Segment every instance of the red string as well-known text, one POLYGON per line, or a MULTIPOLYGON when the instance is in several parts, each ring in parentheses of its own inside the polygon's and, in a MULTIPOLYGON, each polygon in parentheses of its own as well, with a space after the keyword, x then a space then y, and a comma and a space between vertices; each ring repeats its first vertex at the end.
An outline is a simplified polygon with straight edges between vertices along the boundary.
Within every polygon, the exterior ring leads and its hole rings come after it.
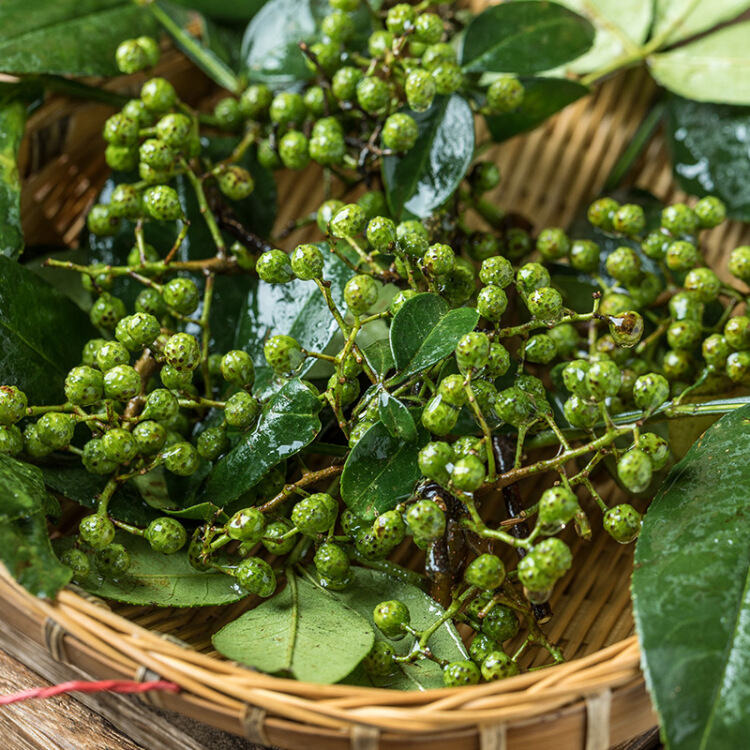
POLYGON ((138 682, 123 680, 104 680, 100 681, 71 681, 47 687, 33 688, 7 695, 0 696, 0 705, 5 705, 30 699, 39 698, 47 698, 71 692, 94 693, 108 691, 119 693, 141 693, 151 691, 164 691, 174 693, 180 693, 181 687, 175 683, 163 680, 148 682, 138 682))

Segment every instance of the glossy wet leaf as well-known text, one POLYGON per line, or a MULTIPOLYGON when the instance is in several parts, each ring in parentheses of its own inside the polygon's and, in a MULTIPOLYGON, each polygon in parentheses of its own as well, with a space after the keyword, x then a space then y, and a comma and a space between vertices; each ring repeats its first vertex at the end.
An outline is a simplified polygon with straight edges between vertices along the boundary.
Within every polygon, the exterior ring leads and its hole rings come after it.
POLYGON ((416 440, 417 436, 417 429, 412 415, 406 405, 385 390, 381 390, 378 395, 378 406, 380 421, 385 425, 391 436, 409 442, 416 440))
POLYGON ((215 0, 172 0, 172 2, 183 7, 193 9, 211 18, 224 21, 250 21, 269 0, 232 0, 232 2, 215 2, 215 0))
POLYGON ((613 61, 623 56, 628 50, 628 45, 641 45, 646 39, 651 25, 653 14, 653 0, 558 0, 559 4, 564 6, 590 21, 595 30, 594 42, 590 50, 574 60, 562 65, 558 71, 565 72, 584 73, 598 70, 613 61))
MULTIPOLYGON (((253 358, 260 379, 264 374, 267 381, 273 376, 263 353, 263 346, 270 335, 289 335, 296 339, 303 349, 323 352, 339 328, 328 307, 322 294, 314 282, 295 280, 287 284, 269 284, 253 278, 242 301, 234 344, 235 348, 246 350, 253 358)), ((343 294, 346 283, 354 273, 330 251, 325 243, 318 245, 324 253, 324 279, 331 281, 330 291, 339 310, 345 310, 343 294)), ((315 365, 316 359, 308 358, 297 373, 303 376, 315 365)))
POLYGON ((750 7, 750 0, 655 0, 654 26, 651 37, 664 37, 667 45, 703 32, 721 23, 735 18, 750 7))
MULTIPOLYGON (((88 592, 103 598, 141 606, 184 607, 195 607, 225 605, 238 601, 248 595, 232 576, 213 570, 206 572, 197 571, 189 564, 186 547, 176 553, 168 555, 153 551, 146 540, 118 530, 114 541, 124 545, 130 554, 132 563, 130 569, 119 579, 105 577, 98 570, 93 552, 86 548, 86 553, 90 555, 91 575, 77 583, 88 592)), ((58 553, 70 545, 70 538, 57 540, 54 547, 58 553)))
POLYGON ((60 563, 53 551, 49 537, 47 520, 43 512, 39 511, 24 518, 0 523, 0 560, 19 584, 28 590, 33 596, 54 598, 59 589, 69 583, 72 575, 70 569, 60 563))
POLYGON ((0 254, 16 260, 23 251, 24 243, 20 214, 21 186, 17 162, 18 154, 26 120, 26 105, 18 98, 12 95, 0 95, 0 254))
POLYGON ((742 107, 696 102, 674 96, 669 102, 667 110, 668 137, 674 174, 683 189, 694 195, 716 195, 726 203, 729 215, 734 218, 746 221, 750 220, 750 160, 746 157, 750 150, 750 107, 742 107))
POLYGON ((265 406, 255 427, 243 435, 239 443, 214 465, 199 500, 211 502, 219 506, 227 505, 257 483, 268 470, 285 459, 296 454, 314 439, 321 427, 318 415, 322 404, 305 385, 296 378, 286 383, 265 406))
POLYGON ((324 684, 336 683, 349 675, 370 650, 374 642, 373 628, 359 613, 344 603, 340 597, 311 583, 307 579, 290 576, 283 591, 230 623, 213 636, 212 641, 215 648, 226 657, 268 673, 290 675, 302 681, 324 684))
POLYGON ((0 383, 14 384, 26 393, 31 404, 61 403, 64 397, 63 390, 64 379, 70 369, 79 363, 84 343, 97 335, 87 316, 67 297, 60 293, 23 266, 0 254, 0 383))
POLYGON ((39 511, 43 508, 46 496, 46 492, 42 474, 39 468, 0 453, 0 524, 28 516, 39 511))
POLYGON ((370 367, 381 379, 391 370, 395 368, 395 364, 388 339, 380 339, 373 342, 362 350, 362 353, 370 367))
POLYGON ((555 3, 519 0, 515 2, 491 6, 478 15, 469 23, 464 36, 461 61, 465 71, 474 73, 491 72, 527 75, 555 68, 582 55, 590 49, 594 39, 594 29, 588 20, 555 3))
POLYGON ((474 123, 472 111, 467 101, 462 96, 455 94, 449 97, 437 97, 430 109, 422 113, 410 113, 418 123, 419 135, 415 146, 403 156, 387 156, 382 161, 382 172, 386 197, 392 214, 397 218, 404 211, 418 218, 423 218, 429 215, 452 195, 465 175, 474 152, 474 123))
MULTIPOLYGON (((375 606, 385 600, 398 599, 408 606, 412 627, 423 630, 438 620, 444 611, 430 596, 415 586, 379 571, 357 568, 352 571, 353 584, 343 591, 330 593, 345 604, 358 612, 374 626, 373 613, 375 606)), ((360 666, 344 683, 404 690, 423 690, 443 687, 442 669, 437 663, 427 660, 421 660, 412 664, 399 664, 394 674, 387 677, 376 677, 368 674, 360 666)), ((451 622, 441 625, 429 641, 430 648, 437 657, 449 661, 455 661, 469 658, 460 637, 451 622)), ((376 641, 387 641, 394 649, 397 655, 407 655, 413 646, 413 639, 408 636, 396 642, 386 639, 377 628, 373 627, 376 641)))
POLYGON ((45 73, 83 75, 118 75, 114 52, 122 40, 154 33, 156 26, 149 12, 130 0, 79 0, 73 3, 56 0, 36 0, 31 4, 25 0, 5 0, 0 5, 0 56, 3 73, 45 73))
POLYGON ((480 317, 475 308, 461 308, 450 310, 447 303, 436 294, 424 293, 407 300, 394 317, 390 330, 390 343, 395 362, 401 372, 400 381, 427 368, 453 353, 458 342, 462 336, 474 329, 480 317))
POLYGON ((750 468, 747 457, 750 446, 750 405, 729 413, 707 431, 670 473, 648 511, 637 546, 632 584, 634 610, 642 651, 642 665, 671 750, 744 747, 750 726, 746 707, 750 701, 750 562, 750 468))
POLYGON ((745 21, 722 29, 691 43, 668 52, 655 54, 648 59, 648 64, 655 79, 662 85, 678 95, 700 101, 710 101, 730 104, 749 105, 750 99, 750 21, 745 21))
MULTIPOLYGON (((44 485, 87 508, 95 509, 98 503, 96 498, 106 484, 108 478, 91 474, 80 465, 60 466, 46 465, 42 467, 44 485)), ((108 512, 113 518, 139 526, 145 526, 161 514, 145 502, 137 488, 130 483, 126 483, 115 492, 108 506, 108 512)))
POLYGON ((560 110, 589 93, 588 88, 576 82, 557 78, 523 78, 525 93, 522 105, 516 110, 507 114, 485 117, 487 124, 494 141, 499 142, 506 140, 518 134, 532 129, 560 110))
POLYGON ((417 440, 408 442, 392 436, 386 426, 380 421, 369 428, 356 444, 347 458, 341 478, 341 497, 354 514, 364 519, 371 520, 381 513, 395 508, 397 504, 409 497, 421 475, 417 462, 419 448, 430 439, 426 431, 421 425, 418 430, 417 440))
POLYGON ((204 502, 178 510, 165 509, 165 513, 176 518, 187 520, 206 521, 215 521, 222 522, 229 519, 223 512, 221 508, 209 502, 204 502))

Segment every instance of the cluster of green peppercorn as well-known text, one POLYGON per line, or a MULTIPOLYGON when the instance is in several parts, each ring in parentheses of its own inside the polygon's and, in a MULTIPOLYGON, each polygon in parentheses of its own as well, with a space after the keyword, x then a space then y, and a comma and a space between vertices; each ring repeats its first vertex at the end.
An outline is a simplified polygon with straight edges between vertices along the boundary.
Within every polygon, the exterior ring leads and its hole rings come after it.
MULTIPOLYGON (((113 170, 138 171, 140 182, 120 185, 88 214, 89 232, 106 237, 132 221, 135 243, 123 266, 57 264, 79 272, 94 298, 90 317, 102 336, 89 341, 64 383, 64 404, 32 406, 14 385, 0 385, 0 452, 41 463, 60 450, 78 456, 87 471, 108 478, 95 512, 81 519, 75 544, 61 555, 81 584, 92 574, 92 555, 100 575, 126 579, 131 562, 127 546, 115 541, 116 529, 141 536, 160 554, 185 552, 196 570, 223 570, 256 597, 272 597, 284 567, 266 554, 313 566, 321 586, 338 590, 351 584, 351 565, 382 562, 408 538, 429 554, 445 541, 449 523, 490 545, 454 570, 445 617, 475 628, 467 661, 443 663, 428 648, 433 629, 415 631, 405 603, 386 599, 375 608, 374 622, 388 640, 416 637, 416 649, 400 657, 387 641, 379 641, 362 664, 373 676, 388 676, 399 662, 426 658, 440 662, 448 687, 517 675, 520 655, 531 642, 544 646, 556 661, 563 658, 535 621, 533 605, 543 604, 572 564, 571 550, 557 534, 571 523, 582 536, 591 534, 584 494, 600 506, 603 529, 621 544, 637 538, 642 516, 630 502, 609 507, 591 482, 599 463, 611 456, 623 488, 641 494, 670 459, 669 443, 643 425, 658 412, 676 417, 687 394, 724 393, 735 384, 750 385, 750 317, 732 314, 745 295, 703 264, 699 233, 724 221, 725 207, 715 198, 665 207, 658 227, 650 229, 642 207, 602 198, 589 207, 590 224, 623 243, 608 253, 593 240, 570 238, 562 228, 544 228, 534 239, 481 197, 500 183, 497 167, 486 161, 474 165, 457 200, 424 221, 390 217, 382 191, 370 189, 355 202, 327 196, 314 218, 325 242, 255 252, 236 243, 228 254, 203 188, 213 182, 229 200, 244 200, 254 189, 253 176, 235 162, 251 147, 263 166, 302 169, 312 160, 326 167, 360 169, 361 154, 372 160, 413 147, 419 132, 411 112, 426 111, 436 95, 453 93, 464 83, 449 36, 457 29, 449 12, 423 12, 401 3, 384 13, 384 28, 370 34, 366 54, 347 49, 359 0, 331 0, 332 12, 322 20, 323 39, 304 50, 316 78, 299 93, 256 84, 216 105, 212 123, 238 135, 239 145, 229 159, 212 165, 202 152, 198 114, 181 102, 169 81, 154 77, 104 128, 107 162, 113 170), (280 463, 218 518, 201 524, 164 515, 141 529, 109 515, 110 498, 128 480, 162 470, 187 478, 229 452, 233 437, 256 427, 266 399, 255 388, 255 362, 246 351, 213 352, 208 316, 215 274, 254 272, 263 283, 283 285, 298 280, 317 285, 340 331, 339 351, 311 352, 286 333, 270 335, 262 350, 277 386, 297 377, 310 356, 329 367, 327 378, 301 381, 334 417, 324 440, 344 457, 380 419, 378 387, 405 403, 430 436, 418 450, 419 480, 410 498, 367 522, 341 504, 336 463, 311 472, 300 460, 280 463), (377 376, 362 351, 360 334, 393 320, 410 300, 425 294, 438 296, 451 308, 476 307, 480 323, 457 340, 454 352, 402 382, 377 376), (481 515, 480 496, 547 471, 555 480, 523 513, 536 524, 525 536, 488 525, 481 515), (193 267, 173 261, 189 226, 178 193, 170 183, 177 174, 187 176, 216 244, 216 256, 193 267), (560 263, 594 280, 589 311, 575 312, 554 275, 560 263), (185 223, 172 248, 154 248, 144 241, 142 223, 177 220, 185 223), (330 251, 352 270, 339 307, 329 291, 324 253, 330 251), (111 290, 123 275, 142 283, 132 311, 111 290), (494 440, 501 433, 515 440, 515 463, 502 469, 494 440), (561 447, 555 458, 525 461, 524 448, 555 443, 561 447), (523 553, 512 571, 493 547, 502 543, 523 553), (524 622, 529 633, 513 655, 505 650, 524 622), (471 213, 484 228, 468 229, 471 213)), ((157 43, 145 37, 122 44, 116 58, 124 73, 148 68, 158 61, 157 43)), ((523 88, 514 78, 499 77, 485 93, 492 112, 511 111, 523 100, 523 88)), ((750 282, 750 246, 733 251, 727 270, 742 282, 750 282)))

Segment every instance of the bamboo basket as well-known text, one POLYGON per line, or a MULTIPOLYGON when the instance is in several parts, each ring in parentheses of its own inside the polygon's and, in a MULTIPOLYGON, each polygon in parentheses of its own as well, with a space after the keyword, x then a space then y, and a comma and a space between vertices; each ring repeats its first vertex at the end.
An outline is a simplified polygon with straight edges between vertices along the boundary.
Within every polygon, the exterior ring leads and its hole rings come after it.
MULTIPOLYGON (((640 657, 630 610, 629 580, 634 547, 617 545, 600 532, 590 543, 571 537, 575 566, 557 586, 550 602, 554 615, 546 631, 562 648, 569 662, 495 683, 466 688, 407 693, 337 685, 323 686, 270 677, 225 660, 212 650, 210 635, 238 613, 238 609, 156 609, 106 603, 70 585, 54 602, 33 598, 4 572, 0 572, 0 621, 45 647, 56 660, 70 664, 96 678, 154 679, 156 675, 181 685, 181 694, 151 693, 151 702, 262 744, 292 749, 359 750, 419 750, 515 750, 603 750, 647 731, 657 724, 639 667, 640 657)), ((506 209, 534 218, 538 225, 567 225, 577 210, 596 195, 651 104, 656 88, 647 76, 638 72, 603 83, 597 92, 575 104, 529 135, 518 137, 490 151, 505 176, 494 198, 506 209)), ((85 208, 92 203, 107 174, 99 132, 112 108, 53 96, 30 117, 19 168, 23 182, 22 216, 29 244, 76 245, 85 208)), ((629 181, 669 200, 683 199, 672 180, 664 140, 657 133, 632 171, 629 181)), ((321 175, 311 170, 281 181, 278 227, 314 208, 321 175)), ((211 87, 182 56, 168 50, 157 73, 173 80, 179 93, 194 105, 213 96, 211 87)), ((711 233, 708 257, 713 264, 737 245, 750 242, 747 228, 731 222, 711 233)), ((136 95, 144 78, 136 74, 107 84, 118 91, 136 95)), ((402 548, 400 563, 413 566, 421 561, 402 548)), ((525 666, 537 666, 533 653, 525 666)), ((530 484, 521 491, 539 492, 530 484)))

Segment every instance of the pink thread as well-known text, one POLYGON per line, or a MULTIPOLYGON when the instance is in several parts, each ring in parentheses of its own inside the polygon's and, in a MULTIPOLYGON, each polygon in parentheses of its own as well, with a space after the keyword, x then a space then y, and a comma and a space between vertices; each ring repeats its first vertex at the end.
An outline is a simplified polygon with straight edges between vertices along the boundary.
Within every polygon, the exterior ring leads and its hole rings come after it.
POLYGON ((47 687, 33 688, 6 695, 0 696, 0 705, 5 705, 36 698, 47 698, 71 692, 77 692, 92 693, 108 691, 118 693, 141 693, 151 691, 164 691, 174 693, 180 692, 181 688, 175 683, 163 680, 148 682, 138 682, 123 680, 104 680, 100 681, 71 681, 47 687))

